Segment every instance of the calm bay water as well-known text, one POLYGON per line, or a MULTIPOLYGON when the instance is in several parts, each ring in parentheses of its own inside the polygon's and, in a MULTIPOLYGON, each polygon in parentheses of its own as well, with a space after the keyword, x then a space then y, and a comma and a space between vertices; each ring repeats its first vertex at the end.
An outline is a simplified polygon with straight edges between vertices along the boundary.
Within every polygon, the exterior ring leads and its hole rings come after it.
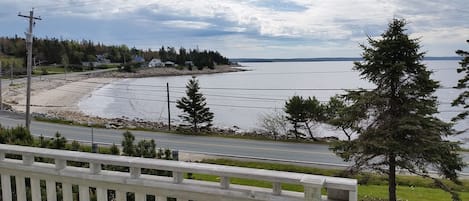
MULTIPOLYGON (((336 62, 285 62, 263 63, 241 63, 248 71, 232 73, 201 75, 197 76, 200 82, 201 90, 206 97, 209 106, 215 114, 214 125, 225 128, 236 126, 248 130, 259 128, 259 118, 264 114, 271 113, 276 110, 281 111, 286 100, 293 95, 315 96, 321 101, 327 101, 332 95, 344 93, 342 89, 373 88, 372 84, 360 79, 358 73, 352 70, 353 63, 349 61, 340 61, 336 62)), ((170 85, 170 101, 175 101, 184 95, 185 85, 192 76, 173 76, 169 77, 161 77, 130 79, 118 80, 95 91, 88 97, 83 99, 79 104, 79 108, 86 114, 108 117, 121 117, 138 118, 146 120, 167 122, 166 83, 170 85)), ((428 67, 434 71, 433 79, 438 80, 443 87, 454 87, 460 76, 455 72, 459 61, 425 61, 428 67)), ((441 113, 437 116, 447 121, 457 114, 461 109, 452 107, 448 104, 461 92, 454 89, 439 89, 436 94, 441 104, 439 108, 441 113)), ((317 127, 316 132, 318 136, 333 135, 340 133, 326 127, 317 127)), ((171 103, 171 119, 175 122, 180 122, 178 116, 181 112, 175 107, 175 103, 171 103)), ((469 145, 469 132, 456 137, 469 145)), ((469 128, 469 120, 457 123, 456 128, 469 128)))

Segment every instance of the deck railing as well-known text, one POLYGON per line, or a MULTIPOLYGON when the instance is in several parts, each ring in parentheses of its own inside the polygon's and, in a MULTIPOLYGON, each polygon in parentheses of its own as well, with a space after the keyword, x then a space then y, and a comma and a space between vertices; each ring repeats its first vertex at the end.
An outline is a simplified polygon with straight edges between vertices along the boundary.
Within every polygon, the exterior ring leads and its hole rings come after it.
POLYGON ((106 201, 110 200, 123 201, 127 199, 127 193, 132 193, 136 201, 143 201, 147 199, 147 195, 153 195, 156 201, 165 201, 169 198, 174 198, 178 200, 211 201, 227 200, 234 201, 256 200, 261 201, 305 201, 334 200, 357 200, 357 180, 296 173, 197 163, 141 158, 59 150, 0 144, 0 166, 2 197, 2 201, 12 201, 15 196, 17 201, 25 200, 30 196, 33 201, 41 201, 41 197, 48 201, 57 201, 57 194, 64 201, 90 201, 90 195, 95 195, 98 201, 106 201), (230 182, 232 178, 243 178, 271 183, 272 189, 240 185, 235 185, 230 182), (211 182, 186 179, 188 173, 195 173, 219 177, 219 182, 211 182), (303 186, 304 192, 295 192, 283 190, 281 184, 295 184, 303 186), (155 170, 171 172, 172 177, 145 174, 146 170, 155 170), (103 165, 119 167, 125 171, 112 171, 102 169, 103 165), (326 189, 328 196, 321 196, 321 189, 326 189), (88 168, 72 166, 78 162, 88 168), (12 194, 12 187, 16 188, 16 192, 12 194))

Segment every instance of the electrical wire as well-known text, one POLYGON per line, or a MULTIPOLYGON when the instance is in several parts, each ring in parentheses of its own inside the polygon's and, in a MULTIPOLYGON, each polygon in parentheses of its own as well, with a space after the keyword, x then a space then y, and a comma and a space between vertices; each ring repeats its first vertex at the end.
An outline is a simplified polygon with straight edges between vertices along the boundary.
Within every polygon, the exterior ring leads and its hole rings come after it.
MULTIPOLYGON (((200 89, 203 90, 224 90, 257 91, 343 91, 364 90, 372 90, 375 88, 253 88, 231 87, 202 87, 201 85, 200 89)), ((151 87, 162 88, 166 88, 166 86, 162 85, 139 84, 109 83, 103 82, 83 81, 79 81, 82 82, 86 83, 105 84, 111 84, 115 85, 132 86, 151 87)), ((452 87, 443 87, 445 86, 438 88, 438 90, 459 90, 461 89, 456 89, 452 87)), ((186 89, 186 87, 184 86, 171 86, 171 88, 182 89, 186 89)), ((65 80, 63 79, 54 79, 57 80, 65 80)))
MULTIPOLYGON (((263 102, 267 101, 272 102, 286 101, 291 97, 281 98, 266 98, 262 97, 244 96, 225 95, 209 93, 205 93, 203 94, 213 100, 232 100, 248 102, 263 102), (212 98, 215 97, 220 97, 223 99, 217 98, 212 98)), ((139 89, 120 88, 116 87, 110 88, 100 88, 99 90, 111 91, 115 90, 120 91, 122 90, 127 91, 131 91, 132 94, 139 94, 149 96, 156 96, 156 94, 149 93, 140 91, 144 91, 153 92, 158 92, 162 93, 161 96, 165 96, 167 92, 166 90, 139 89)), ((75 81, 66 87, 70 87, 72 86, 79 90, 78 86, 81 88, 95 89, 96 87, 86 85, 82 85, 75 81)), ((177 91, 170 91, 170 94, 175 93, 181 94, 185 94, 185 92, 177 91)), ((447 105, 452 104, 448 102, 438 102, 442 105, 447 105)), ((178 99, 182 96, 170 96, 172 98, 178 99)), ((323 100, 318 100, 323 103, 327 103, 329 101, 323 100)), ((129 86, 131 85, 126 85, 129 86)))
MULTIPOLYGON (((252 109, 271 109, 269 110, 275 109, 279 109, 275 107, 249 106, 245 105, 238 105, 220 104, 216 104, 206 103, 208 104, 206 105, 218 107, 216 106, 223 107, 239 108, 252 109)), ((121 99, 132 100, 148 101, 153 102, 167 102, 167 100, 153 99, 137 98, 133 98, 117 96, 102 94, 93 93, 92 95, 106 97, 121 99)), ((61 89, 55 89, 58 90, 72 93, 87 94, 89 94, 88 93, 77 91, 61 89)), ((452 113, 463 112, 461 111, 444 110, 438 112, 442 113, 452 113)), ((175 101, 171 101, 169 102, 173 104, 177 102, 175 101)), ((47 107, 51 107, 53 106, 49 106, 47 107)), ((59 107, 61 106, 56 106, 59 107)))

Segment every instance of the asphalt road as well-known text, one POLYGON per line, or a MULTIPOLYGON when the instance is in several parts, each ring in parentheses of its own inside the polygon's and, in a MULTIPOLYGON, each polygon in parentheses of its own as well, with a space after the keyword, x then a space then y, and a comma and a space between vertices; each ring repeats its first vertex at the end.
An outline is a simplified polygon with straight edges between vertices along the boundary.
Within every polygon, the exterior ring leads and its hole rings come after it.
MULTIPOLYGON (((194 136, 181 135, 158 132, 132 131, 137 140, 142 139, 154 139, 159 147, 187 152, 204 153, 216 155, 221 155, 268 160, 303 163, 308 164, 315 164, 331 166, 346 166, 347 164, 328 150, 328 145, 297 143, 292 143, 238 139, 222 138, 216 137, 194 136)), ((87 127, 73 126, 33 121, 31 125, 31 130, 34 135, 42 135, 52 137, 57 131, 70 140, 91 141, 91 128, 87 127)), ((98 129, 94 128, 94 139, 95 143, 108 144, 121 144, 123 130, 109 129, 98 129)), ((0 112, 0 123, 4 126, 14 126, 24 124, 24 117, 6 112, 0 112)), ((462 153, 465 162, 469 162, 469 152, 462 153)), ((466 167, 461 173, 469 174, 469 167, 466 167)))

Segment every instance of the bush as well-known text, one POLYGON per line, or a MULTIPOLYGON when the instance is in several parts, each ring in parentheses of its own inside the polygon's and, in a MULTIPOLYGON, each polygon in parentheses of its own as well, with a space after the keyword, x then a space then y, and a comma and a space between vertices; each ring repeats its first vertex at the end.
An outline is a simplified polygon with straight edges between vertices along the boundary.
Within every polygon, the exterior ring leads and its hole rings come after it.
POLYGON ((51 139, 50 143, 49 148, 56 149, 60 149, 62 150, 66 148, 66 144, 67 142, 66 138, 62 136, 59 132, 56 132, 55 137, 51 139))
POLYGON ((71 143, 71 148, 69 148, 73 151, 79 151, 80 150, 80 146, 81 146, 79 142, 75 140, 71 143))
POLYGON ((33 138, 29 131, 23 126, 22 125, 8 129, 2 128, 0 128, 0 143, 14 144, 21 145, 32 145, 33 141, 33 138))
POLYGON ((41 75, 48 75, 49 73, 46 68, 41 68, 41 75))

